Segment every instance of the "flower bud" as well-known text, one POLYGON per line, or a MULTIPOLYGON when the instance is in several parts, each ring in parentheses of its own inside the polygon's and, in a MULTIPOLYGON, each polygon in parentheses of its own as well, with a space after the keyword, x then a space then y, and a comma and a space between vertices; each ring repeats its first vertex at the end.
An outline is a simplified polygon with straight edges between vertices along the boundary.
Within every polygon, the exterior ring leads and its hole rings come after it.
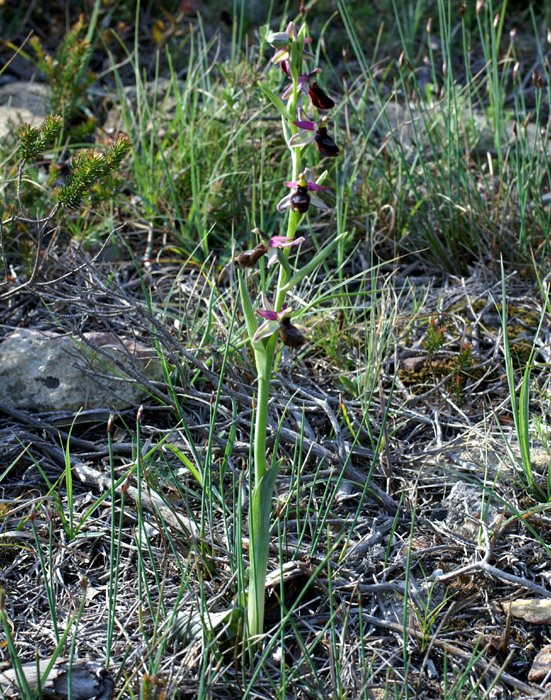
POLYGON ((267 40, 270 45, 275 48, 286 48, 290 43, 290 38, 288 34, 284 32, 273 32, 268 35, 267 40))

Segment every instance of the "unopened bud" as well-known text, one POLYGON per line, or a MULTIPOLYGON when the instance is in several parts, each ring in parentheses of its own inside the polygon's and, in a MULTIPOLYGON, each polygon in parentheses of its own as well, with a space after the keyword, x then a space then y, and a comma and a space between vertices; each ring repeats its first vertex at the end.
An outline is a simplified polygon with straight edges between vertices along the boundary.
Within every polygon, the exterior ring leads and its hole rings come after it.
POLYGON ((88 587, 88 580, 86 576, 84 575, 82 575, 80 579, 80 584, 83 591, 86 592, 88 587))
POLYGON ((428 22, 427 20, 426 30, 429 35, 431 33, 432 25, 432 17, 429 17, 428 22))
POLYGON ((140 423, 143 417, 144 410, 143 405, 140 405, 137 412, 136 417, 136 421, 140 423))
POLYGON ((402 69, 405 63, 405 52, 403 49, 402 52, 400 54, 398 64, 399 68, 402 69))
POLYGON ((544 66, 545 70, 548 74, 551 73, 551 68, 549 60, 547 56, 545 57, 544 66))
POLYGON ((460 6, 460 13, 463 20, 467 10, 467 6, 465 2, 462 2, 460 6))
POLYGON ((524 130, 526 130, 531 120, 532 114, 529 112, 526 117, 524 121, 523 126, 524 130))
POLYGON ((344 46, 342 50, 342 54, 343 60, 346 64, 349 60, 349 48, 348 46, 344 46))
POLYGON ((288 46, 291 40, 288 34, 284 32, 275 32, 268 35, 267 40, 269 44, 275 48, 284 48, 288 46))
POLYGON ((442 75, 445 80, 447 73, 447 61, 444 61, 442 65, 442 75))
POLYGON ((551 46, 551 29, 548 29, 547 32, 547 41, 551 46))
POLYGON ((510 36, 511 42, 514 42, 516 38, 517 32, 516 28, 512 28, 510 32, 510 36))
POLYGON ((476 5, 476 14, 479 15, 481 11, 484 4, 484 0, 477 0, 476 5))
POLYGON ((514 66, 513 71, 513 80, 515 80, 517 79, 520 66, 519 62, 517 61, 514 66))
POLYGON ((113 430, 114 426, 115 418, 114 414, 110 414, 109 418, 108 418, 106 431, 109 435, 113 430))
POLYGON ((500 19, 500 15, 498 12, 494 18, 493 24, 493 28, 496 29, 497 29, 499 24, 500 19))
POLYGON ((514 120, 512 130, 513 128, 513 134, 515 138, 518 136, 517 125, 516 120, 515 122, 514 120))

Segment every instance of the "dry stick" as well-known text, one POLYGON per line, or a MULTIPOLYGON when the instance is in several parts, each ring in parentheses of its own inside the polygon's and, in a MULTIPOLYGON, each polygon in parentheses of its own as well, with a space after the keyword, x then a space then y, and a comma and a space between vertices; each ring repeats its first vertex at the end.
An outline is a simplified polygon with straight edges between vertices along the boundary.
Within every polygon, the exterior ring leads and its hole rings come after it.
POLYGON ((475 571, 482 571, 489 575, 507 582, 519 585, 536 593, 546 598, 551 598, 551 590, 545 588, 533 582, 518 576, 506 573, 488 563, 492 554, 492 544, 486 523, 473 518, 469 518, 482 528, 487 545, 486 546, 484 556, 482 560, 459 568, 446 574, 434 576, 434 580, 440 583, 453 578, 475 571))
MULTIPOLYGON (((166 522, 171 526, 180 530, 187 531, 192 539, 197 539, 199 535, 198 530, 194 522, 189 518, 182 515, 178 515, 171 509, 166 504, 160 496, 153 492, 148 495, 143 491, 140 493, 136 487, 131 486, 125 487, 124 482, 114 489, 117 494, 121 494, 123 489, 126 488, 125 494, 137 503, 140 498, 143 507, 154 514, 158 511, 166 522)), ((82 482, 100 489, 112 490, 113 486, 112 480, 107 475, 92 468, 82 463, 77 463, 72 467, 82 482)))
MULTIPOLYGON (((70 440, 70 445, 76 448, 84 449, 94 453, 104 453, 106 449, 105 445, 98 446, 97 442, 94 442, 77 438, 60 429, 54 425, 33 416, 10 405, 5 402, 0 400, 0 412, 10 416, 14 418, 22 423, 31 427, 38 428, 58 439, 66 443, 70 440)), ((131 443, 116 443, 113 447, 116 453, 119 449, 124 454, 128 453, 128 448, 131 443)), ((83 419, 85 420, 90 418, 90 414, 97 415, 97 409, 93 409, 89 412, 86 412, 83 419)), ((99 414, 102 420, 107 418, 109 414, 107 411, 100 410, 99 414)), ((76 421, 78 423, 78 415, 76 421)))
MULTIPOLYGON (((491 671, 495 672, 500 679, 505 683, 524 692, 531 697, 539 694, 537 690, 508 674, 501 668, 497 667, 492 661, 486 662, 478 659, 474 664, 475 667, 485 674, 491 671)), ((381 619, 368 614, 358 608, 350 609, 350 614, 354 613, 361 614, 363 620, 374 626, 391 631, 403 636, 404 629, 402 625, 381 619)), ((456 646, 444 641, 436 639, 431 639, 431 645, 442 650, 448 654, 471 661, 474 654, 464 651, 456 646)), ((408 627, 408 634, 421 641, 426 641, 426 635, 416 629, 408 627)))

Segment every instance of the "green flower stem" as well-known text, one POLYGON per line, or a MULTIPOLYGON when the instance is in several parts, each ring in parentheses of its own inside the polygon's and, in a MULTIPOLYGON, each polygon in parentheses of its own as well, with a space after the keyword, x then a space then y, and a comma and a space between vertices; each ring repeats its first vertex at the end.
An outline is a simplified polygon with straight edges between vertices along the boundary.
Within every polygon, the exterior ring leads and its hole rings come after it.
MULTIPOLYGON (((269 471, 266 458, 266 442, 268 422, 268 407, 270 392, 270 382, 273 371, 278 334, 274 333, 269 339, 259 341, 263 348, 254 348, 258 384, 253 449, 254 471, 254 487, 250 502, 249 521, 250 551, 250 570, 247 609, 248 633, 250 638, 263 634, 265 591, 269 546, 269 539, 271 512, 271 501, 277 469, 276 463, 270 468, 273 472, 269 471)), ((288 281, 288 275, 284 267, 280 265, 279 275, 274 302, 274 309, 280 311, 288 291, 285 286, 288 281)), ((301 216, 299 212, 289 211, 286 236, 291 238, 295 237, 301 216)), ((292 169, 291 180, 297 181, 300 173, 300 149, 290 149, 292 169)), ((289 111, 291 115, 295 116, 299 92, 297 76, 293 76, 293 95, 289 111)), ((299 129, 289 122, 290 132, 295 133, 299 129)), ((289 249, 285 249, 284 255, 289 255, 289 249)))
MULTIPOLYGON (((250 546, 250 568, 248 602, 247 607, 248 630, 249 638, 262 634, 264 619, 265 587, 268 551, 271 508, 259 503, 253 496, 250 501, 249 524, 250 546), (268 541, 264 542, 262 533, 267 533, 268 541)), ((266 456, 266 439, 268 415, 269 389, 277 335, 273 335, 266 342, 266 351, 256 353, 257 377, 258 387, 253 450, 254 472, 254 491, 259 488, 268 471, 266 456)))

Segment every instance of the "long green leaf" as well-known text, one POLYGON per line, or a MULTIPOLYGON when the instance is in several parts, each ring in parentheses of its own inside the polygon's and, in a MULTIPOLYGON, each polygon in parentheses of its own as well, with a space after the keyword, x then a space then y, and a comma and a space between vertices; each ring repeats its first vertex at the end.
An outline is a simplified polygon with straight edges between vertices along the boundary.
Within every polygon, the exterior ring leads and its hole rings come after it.
POLYGON ((304 277, 308 275, 319 266, 342 240, 347 236, 347 232, 344 232, 334 238, 325 246, 303 267, 294 274, 287 282, 281 290, 286 294, 296 286, 304 277))
POLYGON ((186 469, 190 471, 193 476, 201 487, 203 486, 203 481, 202 476, 199 470, 193 463, 185 454, 185 453, 176 446, 170 443, 165 443, 163 448, 171 451, 175 454, 186 469))
POLYGON ((250 504, 249 523, 250 547, 251 566, 249 586, 248 612, 249 632, 251 636, 261 634, 264 620, 264 592, 269 551, 271 504, 274 486, 279 468, 279 464, 275 464, 267 470, 253 490, 250 504))
MULTIPOLYGON (((257 317, 254 311, 247 287, 244 274, 240 270, 239 275, 239 289, 241 302, 248 334, 251 342, 257 330, 257 317)), ((255 353, 260 352, 264 352, 264 348, 263 344, 259 343, 253 346, 255 353)))
POLYGON ((292 121, 294 117, 290 113, 282 99, 275 93, 267 87, 261 83, 258 84, 266 96, 278 110, 281 114, 285 116, 288 120, 292 121))

